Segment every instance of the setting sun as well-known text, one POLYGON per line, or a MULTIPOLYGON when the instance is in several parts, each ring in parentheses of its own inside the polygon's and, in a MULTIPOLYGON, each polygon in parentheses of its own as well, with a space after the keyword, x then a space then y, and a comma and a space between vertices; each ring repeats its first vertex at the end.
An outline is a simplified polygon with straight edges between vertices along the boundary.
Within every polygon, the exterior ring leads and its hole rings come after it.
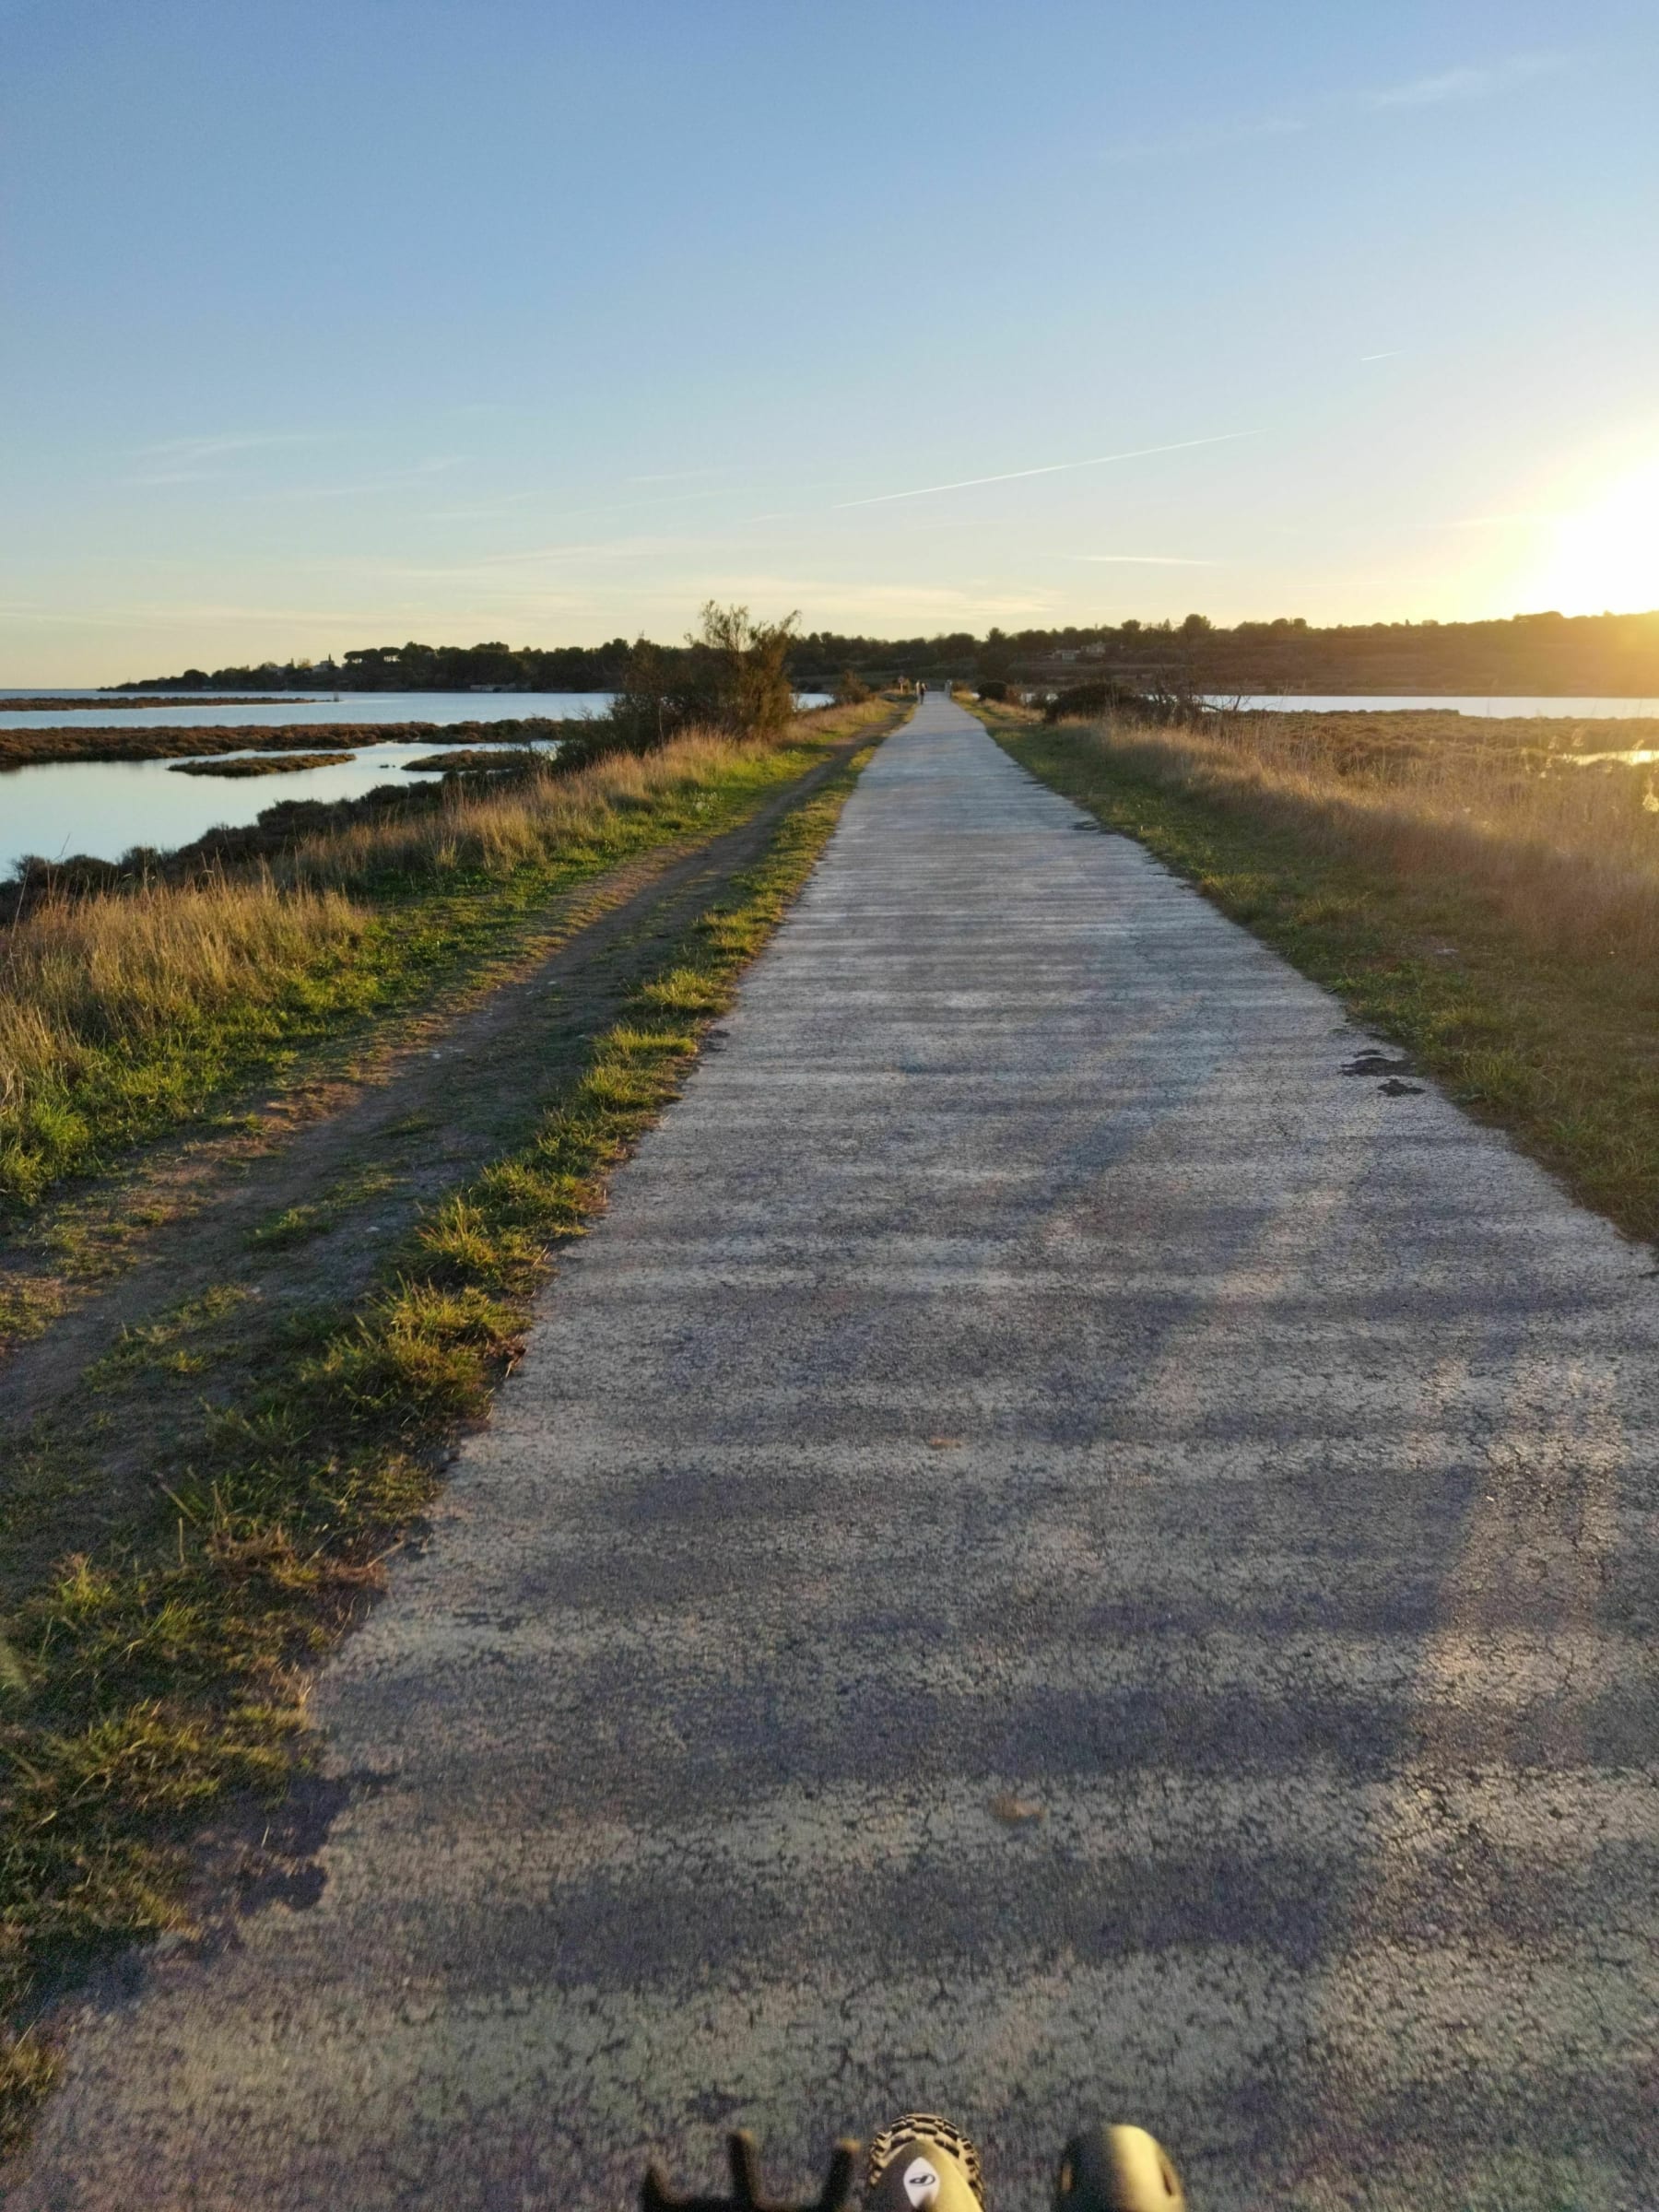
POLYGON ((1547 546, 1533 596, 1536 603, 1570 614, 1659 607, 1659 459, 1650 459, 1616 478, 1575 511, 1560 516, 1547 546))

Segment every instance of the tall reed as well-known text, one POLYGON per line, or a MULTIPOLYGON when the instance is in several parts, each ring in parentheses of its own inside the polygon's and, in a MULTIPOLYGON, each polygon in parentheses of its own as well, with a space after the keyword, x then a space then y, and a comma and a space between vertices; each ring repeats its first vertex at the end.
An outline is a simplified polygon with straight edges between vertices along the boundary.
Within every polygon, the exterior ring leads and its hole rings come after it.
POLYGON ((1247 813, 1324 853, 1352 853, 1401 877, 1449 877, 1474 891, 1522 945, 1582 959, 1650 960, 1659 955, 1659 787, 1651 764, 1583 756, 1607 744, 1609 725, 1632 748, 1653 740, 1650 725, 1597 724, 1593 734, 1521 721, 1485 724, 1451 716, 1431 729, 1418 716, 1238 714, 1172 728, 1112 722, 1080 733, 1082 740, 1139 777, 1247 813))
POLYGON ((0 935, 0 1198, 32 1199, 60 1168, 80 1163, 100 1136, 126 1135, 168 1109, 183 1111, 218 1072, 232 1038, 222 1034, 216 1053, 208 1037, 235 1008, 238 1030, 268 1017, 325 960, 346 960, 361 935, 367 917, 335 890, 282 890, 265 871, 241 880, 183 886, 143 886, 126 895, 50 904, 0 935))

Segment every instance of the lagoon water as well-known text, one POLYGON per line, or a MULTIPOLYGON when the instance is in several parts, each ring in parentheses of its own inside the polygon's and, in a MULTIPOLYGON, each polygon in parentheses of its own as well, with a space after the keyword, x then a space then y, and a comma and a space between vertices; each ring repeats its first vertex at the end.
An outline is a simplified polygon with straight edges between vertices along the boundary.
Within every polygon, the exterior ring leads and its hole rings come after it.
MULTIPOLYGON (((26 854, 61 859, 77 854, 113 861, 136 845, 166 850, 188 843, 213 827, 251 825, 265 810, 288 798, 332 802, 362 795, 378 785, 421 781, 407 771, 406 762, 453 747, 453 740, 359 745, 351 756, 324 767, 236 781, 176 773, 171 760, 42 764, 0 773, 0 877, 8 874, 26 854)), ((612 694, 408 694, 375 693, 314 702, 308 713, 292 699, 267 706, 159 711, 116 708, 106 719, 112 727, 317 724, 494 721, 534 715, 564 720, 603 713, 612 694)), ((71 715, 6 712, 0 692, 0 727, 99 726, 105 721, 94 709, 71 715)), ((801 694, 802 705, 827 704, 826 694, 801 694)), ((96 698, 96 693, 64 693, 64 697, 96 698)))
MULTIPOLYGON (((29 853, 58 859, 77 854, 112 860, 137 844, 165 850, 188 842, 216 826, 245 826, 280 800, 355 798, 380 784, 410 780, 405 763, 449 746, 443 742, 359 746, 352 759, 324 767, 239 782, 176 774, 169 761, 39 765, 0 774, 0 877, 29 853)), ((0 727, 111 725, 114 727, 423 723, 440 725, 535 716, 568 718, 605 712, 612 694, 350 693, 307 701, 286 696, 251 706, 215 705, 210 696, 187 708, 113 708, 105 718, 94 707, 64 713, 8 711, 0 691, 0 727)), ((1245 707, 1274 711, 1454 710, 1473 715, 1557 716, 1610 721, 1652 714, 1659 700, 1359 695, 1265 695, 1243 700, 1245 707)), ((64 699, 99 700, 98 692, 63 692, 64 699)), ((802 694, 803 705, 825 704, 823 694, 802 694)))
POLYGON ((448 744, 393 743, 366 747, 327 767, 238 781, 180 774, 168 760, 32 766, 0 775, 0 876, 8 873, 26 853, 57 859, 81 854, 112 861, 135 845, 169 850, 193 841, 213 827, 250 825, 266 809, 286 799, 334 801, 359 796, 381 784, 426 781, 406 771, 406 761, 453 747, 448 744))

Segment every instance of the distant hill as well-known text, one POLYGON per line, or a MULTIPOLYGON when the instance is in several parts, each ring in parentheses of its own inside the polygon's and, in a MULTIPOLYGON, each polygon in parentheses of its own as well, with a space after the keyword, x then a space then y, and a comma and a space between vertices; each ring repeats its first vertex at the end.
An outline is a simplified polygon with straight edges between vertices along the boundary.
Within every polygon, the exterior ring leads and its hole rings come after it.
MULTIPOLYGON (((1218 693, 1271 691, 1659 696, 1659 611, 1568 618, 1553 611, 1480 622, 1312 626, 1299 618, 1217 626, 1196 614, 1177 624, 1101 626, 887 640, 822 631, 802 635, 792 653, 791 673, 802 688, 830 688, 848 670, 873 683, 924 677, 1057 685, 1112 676, 1136 688, 1154 685, 1218 693)), ((513 648, 497 641, 465 648, 418 644, 357 649, 341 659, 194 670, 114 687, 123 691, 214 689, 377 691, 479 690, 586 691, 616 688, 634 648, 620 637, 594 647, 513 648)))

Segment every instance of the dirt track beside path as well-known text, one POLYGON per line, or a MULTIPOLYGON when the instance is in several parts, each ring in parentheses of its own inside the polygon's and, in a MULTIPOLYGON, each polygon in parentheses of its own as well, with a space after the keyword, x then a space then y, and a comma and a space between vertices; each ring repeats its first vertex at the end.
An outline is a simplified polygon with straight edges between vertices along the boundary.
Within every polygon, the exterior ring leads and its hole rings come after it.
MULTIPOLYGON (((524 1139, 653 958, 764 850, 778 822, 869 740, 860 734, 719 837, 647 851, 563 899, 532 928, 521 951, 462 990, 460 1007, 441 1006, 349 1052, 315 1054, 310 1072, 225 1111, 228 1132, 189 1135, 150 1148, 125 1176, 62 1204, 0 1253, 0 1289, 60 1303, 46 1333, 0 1351, 0 1456, 82 1406, 85 1373, 124 1339, 211 1290, 258 1302, 236 1324, 253 1339, 312 1306, 348 1306, 422 1208, 524 1139), (81 1273, 64 1278, 65 1250, 92 1255, 81 1273)), ((134 1425, 122 1421, 122 1390, 105 1386, 106 1442, 41 1499, 33 1535, 10 1525, 0 1597, 27 1589, 53 1558, 96 1542, 149 1507, 156 1378, 148 1375, 134 1425)), ((195 1412, 188 1370, 180 1375, 184 1415, 195 1412)))

